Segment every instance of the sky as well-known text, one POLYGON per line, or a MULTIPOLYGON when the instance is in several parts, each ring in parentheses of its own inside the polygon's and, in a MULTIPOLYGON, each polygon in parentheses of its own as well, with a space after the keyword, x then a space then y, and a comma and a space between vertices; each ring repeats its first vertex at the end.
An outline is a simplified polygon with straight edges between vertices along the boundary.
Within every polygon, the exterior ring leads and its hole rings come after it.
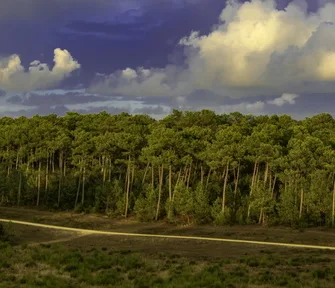
POLYGON ((0 0, 0 116, 12 117, 54 114, 63 115, 70 111, 81 113, 97 113, 104 111, 114 114, 125 112, 133 114, 146 114, 159 119, 170 113, 173 109, 198 111, 206 108, 221 113, 238 112, 255 115, 288 114, 297 119, 302 119, 320 113, 335 114, 335 1, 315 0, 120 0, 0 0))

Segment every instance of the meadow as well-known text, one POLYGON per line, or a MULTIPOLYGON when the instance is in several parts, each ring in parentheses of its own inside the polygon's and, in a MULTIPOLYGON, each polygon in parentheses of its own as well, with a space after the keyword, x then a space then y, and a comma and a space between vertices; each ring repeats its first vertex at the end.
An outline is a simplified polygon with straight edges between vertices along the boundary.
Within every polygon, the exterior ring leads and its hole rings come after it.
MULTIPOLYGON (((227 257, 217 257, 200 250, 192 254, 175 253, 168 248, 173 245, 182 250, 188 249, 180 245, 181 240, 159 246, 159 242, 146 239, 136 245, 136 239, 129 245, 119 245, 112 241, 111 237, 97 235, 90 243, 89 237, 78 240, 70 240, 63 243, 47 244, 39 243, 38 238, 46 232, 41 229, 35 232, 36 239, 27 243, 24 238, 24 234, 20 234, 22 225, 4 224, 7 236, 2 238, 0 244, 0 288, 16 287, 120 287, 248 287, 334 287, 335 275, 335 251, 308 249, 281 249, 273 247, 242 245, 237 246, 239 253, 227 253, 227 257), (158 246, 159 250, 150 249, 154 246, 158 246)), ((195 241, 186 243, 190 250, 198 245, 206 249, 212 249, 210 246, 206 248, 195 241)), ((215 244, 224 251, 229 250, 229 244, 215 244)), ((128 239, 122 238, 120 242, 124 243, 128 239)), ((44 235, 52 235, 50 231, 44 235)))

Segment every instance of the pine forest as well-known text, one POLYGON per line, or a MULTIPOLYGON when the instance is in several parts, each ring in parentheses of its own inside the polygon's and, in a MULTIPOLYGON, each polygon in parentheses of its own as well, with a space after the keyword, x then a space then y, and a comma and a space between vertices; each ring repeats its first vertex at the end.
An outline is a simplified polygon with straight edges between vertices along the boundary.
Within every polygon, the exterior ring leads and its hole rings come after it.
POLYGON ((166 220, 187 223, 244 224, 253 223, 277 225, 334 226, 335 215, 335 121, 330 114, 321 114, 298 121, 286 115, 259 116, 243 115, 238 112, 220 115, 208 110, 194 112, 173 110, 171 114, 160 120, 156 120, 146 115, 131 115, 127 114, 111 115, 105 112, 83 115, 71 111, 62 117, 55 115, 12 118, 6 117, 0 118, 0 206, 23 206, 91 213, 102 213, 112 217, 135 217, 142 221, 166 220))

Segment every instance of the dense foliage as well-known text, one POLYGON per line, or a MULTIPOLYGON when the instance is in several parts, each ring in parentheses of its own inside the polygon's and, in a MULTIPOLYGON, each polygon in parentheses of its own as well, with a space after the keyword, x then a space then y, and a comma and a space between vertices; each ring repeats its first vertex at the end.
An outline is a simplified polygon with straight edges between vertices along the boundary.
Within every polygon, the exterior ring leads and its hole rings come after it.
POLYGON ((107 213, 110 217, 135 215, 143 221, 164 219, 203 223, 213 221, 218 224, 231 223, 265 223, 319 225, 334 225, 335 197, 335 121, 330 114, 321 114, 298 122, 287 115, 261 116, 243 115, 237 112, 221 116, 207 110, 196 112, 182 112, 174 110, 172 114, 159 121, 144 115, 132 115, 127 114, 111 115, 104 112, 92 115, 82 115, 72 112, 63 117, 53 115, 28 118, 22 117, 15 119, 4 117, 0 119, 0 205, 32 205, 64 209, 72 209, 107 213))

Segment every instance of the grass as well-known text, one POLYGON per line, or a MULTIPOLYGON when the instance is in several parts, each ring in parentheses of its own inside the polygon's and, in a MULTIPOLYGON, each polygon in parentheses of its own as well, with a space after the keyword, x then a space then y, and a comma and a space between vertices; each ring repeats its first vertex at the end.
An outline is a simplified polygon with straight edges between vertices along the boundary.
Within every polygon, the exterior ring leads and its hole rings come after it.
POLYGON ((85 250, 70 248, 61 245, 15 246, 7 242, 0 241, 0 287, 94 287, 206 287, 253 287, 257 286, 268 287, 332 287, 335 280, 335 265, 332 261, 334 253, 318 251, 310 251, 298 256, 298 251, 288 258, 273 251, 266 251, 262 250, 255 256, 245 256, 239 259, 230 259, 206 260, 188 259, 184 257, 162 253, 151 255, 127 250, 113 251, 106 248, 85 250))

